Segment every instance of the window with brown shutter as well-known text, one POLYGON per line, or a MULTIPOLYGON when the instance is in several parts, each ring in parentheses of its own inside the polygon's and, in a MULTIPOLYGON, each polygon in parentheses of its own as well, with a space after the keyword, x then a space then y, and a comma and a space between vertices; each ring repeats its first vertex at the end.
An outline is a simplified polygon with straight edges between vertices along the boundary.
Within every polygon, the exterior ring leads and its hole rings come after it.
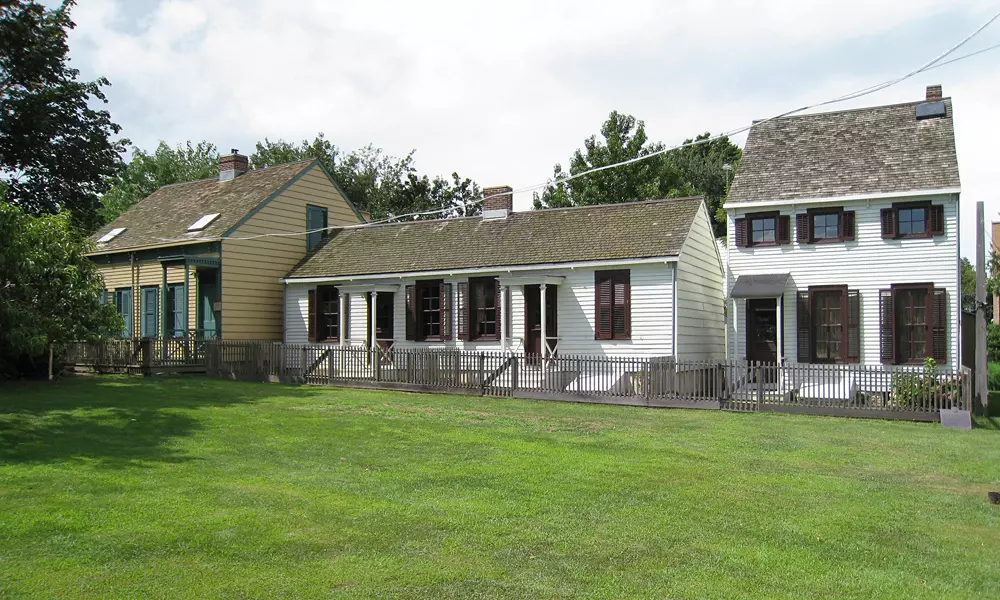
POLYGON ((453 339, 452 314, 452 283, 442 283, 440 286, 441 308, 441 339, 446 341, 453 339))
POLYGON ((746 215, 741 226, 737 218, 737 246, 753 247, 786 244, 790 242, 790 217, 786 215, 781 215, 777 212, 768 212, 766 213, 754 213, 746 215), (740 230, 742 226, 742 245, 740 230))
POLYGON ((747 218, 737 218, 734 223, 735 231, 735 241, 736 247, 747 247, 748 238, 747 233, 747 218))
POLYGON ((835 243, 855 240, 855 215, 853 211, 844 211, 842 207, 823 207, 825 208, 810 209, 805 213, 801 213, 796 216, 797 240, 800 244, 808 243, 812 244, 835 243))
POLYGON ((630 310, 630 270, 615 270, 613 271, 595 271, 595 338, 601 340, 629 340, 631 335, 630 310))
POLYGON ((854 363, 860 361, 860 293, 856 290, 850 290, 845 286, 815 286, 797 292, 797 358, 799 362, 816 363, 854 363))
POLYGON ((926 357, 931 357, 940 362, 947 361, 947 291, 927 283, 895 284, 889 290, 880 290, 880 354, 883 363, 898 364, 921 364, 926 357))
MULTIPOLYGON (((413 307, 415 327, 415 339, 419 341, 440 341, 450 339, 451 335, 449 319, 450 312, 448 304, 451 286, 439 280, 417 281, 413 291, 413 307)), ((408 285, 407 293, 409 296, 410 290, 408 285)))
POLYGON ((340 311, 339 290, 334 286, 317 286, 315 293, 315 305, 316 309, 315 328, 315 342, 339 342, 340 311))
POLYGON ((881 209, 882 239, 926 238, 945 234, 944 205, 935 205, 927 201, 919 202, 896 203, 890 208, 881 209))
POLYGON ((512 294, 510 285, 504 288, 505 300, 505 304, 507 312, 507 318, 501 320, 507 338, 512 338, 512 318, 509 317, 512 312, 512 294))
POLYGON ((842 220, 841 223, 842 227, 841 236, 842 241, 854 241, 856 236, 855 211, 843 211, 841 216, 842 220))
POLYGON ((469 339, 476 340, 494 340, 499 339, 500 325, 499 312, 499 297, 500 291, 497 277, 481 277, 479 278, 471 278, 468 283, 468 297, 469 339))

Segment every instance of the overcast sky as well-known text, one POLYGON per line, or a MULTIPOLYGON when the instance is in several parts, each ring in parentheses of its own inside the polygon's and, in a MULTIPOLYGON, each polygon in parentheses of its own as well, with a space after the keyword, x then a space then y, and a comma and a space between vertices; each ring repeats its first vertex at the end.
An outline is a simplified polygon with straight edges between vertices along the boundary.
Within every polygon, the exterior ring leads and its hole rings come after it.
MULTIPOLYGON (((432 175, 456 172, 483 185, 527 186, 545 181, 614 109, 644 119, 650 138, 674 145, 698 133, 727 131, 774 114, 847 93, 910 71, 956 43, 1000 9, 997 2, 941 0, 844 0, 820 3, 785 0, 743 2, 687 1, 546 2, 510 0, 501 3, 453 2, 289 0, 86 0, 72 11, 78 27, 71 37, 71 57, 85 77, 105 76, 111 80, 110 111, 135 145, 150 150, 159 141, 209 140, 223 150, 235 147, 247 152, 263 137, 299 141, 321 132, 344 150, 373 143, 398 156, 415 148, 418 170, 432 175)), ((1000 49, 917 76, 894 87, 834 108, 906 102, 923 98, 925 85, 940 84, 953 99, 962 185, 962 255, 973 256, 975 201, 986 201, 988 220, 1000 220, 996 135, 1000 128, 1000 49)), ((1000 21, 956 53, 955 57, 1000 42, 1000 21)), ((529 208, 530 193, 516 198, 517 209, 529 208)))

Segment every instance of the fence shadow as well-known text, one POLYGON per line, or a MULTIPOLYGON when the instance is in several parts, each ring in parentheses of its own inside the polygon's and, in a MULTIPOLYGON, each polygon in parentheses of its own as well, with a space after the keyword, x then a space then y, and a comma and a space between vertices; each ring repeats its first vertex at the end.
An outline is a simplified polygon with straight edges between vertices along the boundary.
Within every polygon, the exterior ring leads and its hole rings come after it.
MULTIPOLYGON (((223 387, 205 378, 184 378, 144 379, 119 377, 95 378, 85 377, 52 382, 17 383, 0 389, 0 465, 8 463, 43 463, 65 461, 86 461, 110 468, 121 468, 151 462, 179 463, 199 459, 176 447, 172 442, 194 434, 204 427, 197 413, 200 408, 245 404, 274 395, 274 387, 245 384, 234 390, 231 385, 223 387)), ((283 394, 297 396, 314 395, 315 391, 308 388, 288 388, 283 394)))

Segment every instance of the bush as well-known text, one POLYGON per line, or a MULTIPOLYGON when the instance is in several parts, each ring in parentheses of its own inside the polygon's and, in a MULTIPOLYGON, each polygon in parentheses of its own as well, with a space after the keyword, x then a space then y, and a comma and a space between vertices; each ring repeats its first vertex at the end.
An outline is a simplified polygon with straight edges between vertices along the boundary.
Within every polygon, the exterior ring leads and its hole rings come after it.
POLYGON ((987 323, 987 347, 988 361, 991 363, 1000 363, 1000 326, 993 323, 987 323))
POLYGON ((956 377, 942 376, 939 366, 933 358, 927 357, 924 362, 923 372, 895 377, 893 383, 893 397, 896 405, 900 407, 913 408, 925 407, 929 402, 931 406, 938 406, 942 408, 949 408, 960 402, 961 392, 959 381, 956 377))
POLYGON ((994 362, 990 362, 988 365, 988 375, 987 379, 988 385, 988 389, 992 391, 1000 391, 1000 363, 994 362))

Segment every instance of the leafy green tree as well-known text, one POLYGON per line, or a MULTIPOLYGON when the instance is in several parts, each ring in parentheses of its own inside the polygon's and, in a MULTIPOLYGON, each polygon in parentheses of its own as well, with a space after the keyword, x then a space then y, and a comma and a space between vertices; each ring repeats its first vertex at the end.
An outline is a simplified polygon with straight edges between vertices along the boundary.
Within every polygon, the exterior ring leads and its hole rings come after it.
MULTIPOLYGON (((415 212, 443 209, 445 217, 478 212, 479 206, 466 206, 480 190, 476 184, 453 173, 450 180, 440 177, 431 178, 419 175, 414 164, 414 150, 401 158, 390 156, 380 148, 370 145, 345 154, 320 133, 310 142, 306 139, 298 145, 281 140, 258 142, 255 152, 249 158, 254 168, 309 158, 318 159, 357 207, 375 220, 415 212)), ((424 218, 437 218, 441 215, 429 215, 424 218)))
MULTIPOLYGON (((642 120, 613 111, 601 127, 600 137, 592 136, 585 140, 583 149, 577 149, 570 158, 568 173, 560 164, 555 165, 553 177, 548 186, 533 199, 535 208, 616 203, 700 194, 705 196, 710 213, 718 217, 722 201, 728 189, 727 171, 722 168, 727 162, 734 169, 741 155, 740 149, 725 138, 697 144, 666 152, 662 143, 650 141, 642 120), (600 171, 570 179, 587 171, 634 159, 640 159, 633 163, 600 171)), ((724 233, 725 213, 715 226, 717 235, 724 233)), ((685 143, 711 138, 710 134, 705 133, 685 143)))
POLYGON ((112 305, 101 303, 102 280, 96 265, 84 255, 93 248, 87 237, 71 225, 69 214, 32 216, 12 204, 0 203, 0 260, 0 372, 14 370, 19 363, 30 362, 47 353, 49 379, 52 379, 54 350, 67 341, 96 339, 120 334, 125 324, 112 305))
POLYGON ((90 82, 78 81, 79 71, 69 67, 67 33, 75 26, 69 17, 74 0, 66 0, 57 8, 49 10, 41 3, 25 0, 3 0, 0 4, 0 179, 6 188, 6 200, 35 214, 71 210, 74 224, 89 230, 99 225, 100 196, 109 186, 112 178, 122 166, 121 155, 128 141, 111 139, 121 131, 107 110, 96 110, 93 105, 107 102, 102 89, 110 83, 104 77, 90 82))
POLYGON ((113 186, 102 198, 101 216, 104 222, 109 222, 143 198, 165 185, 214 177, 218 176, 219 153, 214 145, 205 141, 194 144, 189 141, 172 148, 162 140, 151 154, 134 146, 132 159, 125 168, 114 180, 113 186))

